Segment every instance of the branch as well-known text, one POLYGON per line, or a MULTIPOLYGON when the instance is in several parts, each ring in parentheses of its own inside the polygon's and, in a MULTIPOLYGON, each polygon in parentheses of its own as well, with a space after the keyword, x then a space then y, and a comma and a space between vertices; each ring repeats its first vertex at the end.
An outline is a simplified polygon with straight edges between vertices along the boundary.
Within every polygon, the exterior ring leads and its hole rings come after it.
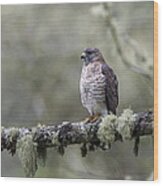
POLYGON ((135 155, 138 155, 139 137, 142 136, 153 135, 153 112, 151 111, 138 113, 134 114, 132 110, 126 109, 119 117, 111 114, 103 118, 99 118, 99 119, 93 122, 87 122, 83 121, 77 122, 63 122, 59 124, 55 125, 55 124, 47 126, 43 125, 38 125, 37 127, 29 128, 18 128, 14 127, 10 128, 6 128, 2 127, 1 136, 1 151, 6 150, 13 155, 17 152, 20 159, 25 172, 26 176, 34 176, 37 169, 37 160, 41 158, 45 164, 46 152, 46 148, 54 147, 58 150, 59 154, 63 155, 67 146, 75 144, 81 144, 81 153, 83 157, 87 154, 88 150, 93 151, 99 148, 99 149, 106 150, 110 148, 112 144, 116 141, 123 141, 128 140, 135 139, 134 151, 135 155))
POLYGON ((110 32, 114 42, 116 50, 121 60, 126 67, 135 72, 141 75, 151 81, 153 78, 153 61, 145 54, 147 53, 143 48, 142 46, 140 49, 140 44, 137 42, 127 34, 126 33, 120 34, 119 31, 116 21, 113 16, 112 13, 113 6, 112 3, 103 3, 101 4, 93 7, 91 10, 94 15, 102 17, 102 18, 106 24, 107 27, 110 32))

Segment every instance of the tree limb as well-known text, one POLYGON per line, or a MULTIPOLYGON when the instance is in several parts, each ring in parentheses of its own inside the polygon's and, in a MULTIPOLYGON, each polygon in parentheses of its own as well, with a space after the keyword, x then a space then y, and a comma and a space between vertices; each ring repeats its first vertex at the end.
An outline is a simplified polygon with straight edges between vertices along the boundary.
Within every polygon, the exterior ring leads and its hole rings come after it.
POLYGON ((93 6, 92 10, 91 8, 93 14, 97 16, 100 16, 106 24, 107 28, 110 32, 114 42, 115 46, 115 48, 121 60, 125 66, 134 72, 135 72, 141 75, 147 79, 151 81, 152 81, 153 77, 153 61, 148 56, 150 55, 145 55, 146 53, 140 46, 136 41, 127 34, 126 33, 120 34, 117 25, 116 20, 115 20, 113 15, 112 14, 113 5, 110 1, 110 3, 103 3, 99 5, 93 6), (135 58, 130 58, 130 53, 134 53, 135 58), (129 52, 128 49, 126 51, 126 43, 130 48, 129 52))
POLYGON ((1 136, 1 151, 6 150, 13 155, 17 152, 20 159, 23 167, 27 176, 34 176, 37 169, 37 158, 41 158, 45 161, 46 153, 46 149, 51 147, 55 147, 61 155, 63 155, 67 146, 75 144, 81 144, 81 153, 83 157, 86 156, 87 152, 96 150, 98 148, 104 150, 110 148, 112 144, 116 141, 121 141, 135 139, 134 153, 138 156, 138 151, 139 137, 142 136, 153 135, 153 112, 151 111, 143 112, 134 114, 132 110, 126 109, 119 117, 112 114, 109 115, 104 118, 99 118, 97 121, 85 123, 85 121, 75 122, 63 122, 59 124, 55 125, 56 124, 46 126, 44 125, 38 125, 37 127, 29 128, 6 128, 2 127, 1 136))

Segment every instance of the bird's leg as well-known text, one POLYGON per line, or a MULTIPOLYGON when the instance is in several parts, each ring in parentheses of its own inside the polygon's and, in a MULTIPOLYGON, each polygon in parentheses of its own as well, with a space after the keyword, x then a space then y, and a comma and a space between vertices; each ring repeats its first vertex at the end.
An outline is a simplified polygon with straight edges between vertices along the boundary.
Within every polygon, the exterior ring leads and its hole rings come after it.
POLYGON ((84 121, 85 124, 90 123, 93 118, 93 115, 89 115, 91 116, 85 118, 84 121))
POLYGON ((102 115, 98 113, 94 115, 93 116, 93 117, 91 121, 91 123, 92 123, 96 122, 100 117, 102 115))
POLYGON ((84 123, 93 123, 97 121, 100 117, 102 115, 98 114, 94 114, 96 115, 91 115, 84 120, 84 123))

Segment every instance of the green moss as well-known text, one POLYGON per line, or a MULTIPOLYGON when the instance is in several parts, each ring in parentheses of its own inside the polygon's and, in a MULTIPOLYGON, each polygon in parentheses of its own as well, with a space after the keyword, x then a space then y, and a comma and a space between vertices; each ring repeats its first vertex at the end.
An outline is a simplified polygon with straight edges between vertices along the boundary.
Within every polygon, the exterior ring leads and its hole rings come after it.
POLYGON ((34 176, 37 169, 37 144, 33 142, 33 139, 31 134, 28 134, 24 136, 18 140, 17 144, 17 148, 18 156, 20 160, 26 176, 28 177, 32 177, 34 176))
POLYGON ((133 127, 134 129, 135 116, 132 110, 130 109, 125 109, 121 115, 118 119, 118 123, 117 130, 122 136, 123 140, 131 139, 132 135, 133 127))

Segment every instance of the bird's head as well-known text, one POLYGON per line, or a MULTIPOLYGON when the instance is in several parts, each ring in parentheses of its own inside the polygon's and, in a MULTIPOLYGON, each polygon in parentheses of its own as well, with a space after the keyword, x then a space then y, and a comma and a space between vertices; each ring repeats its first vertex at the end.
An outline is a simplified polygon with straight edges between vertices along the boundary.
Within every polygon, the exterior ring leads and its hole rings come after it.
POLYGON ((91 63, 95 61, 99 61, 99 60, 103 61, 103 58, 101 52, 100 53, 99 49, 95 48, 86 48, 83 52, 81 56, 81 60, 85 63, 86 67, 89 63, 91 63))

